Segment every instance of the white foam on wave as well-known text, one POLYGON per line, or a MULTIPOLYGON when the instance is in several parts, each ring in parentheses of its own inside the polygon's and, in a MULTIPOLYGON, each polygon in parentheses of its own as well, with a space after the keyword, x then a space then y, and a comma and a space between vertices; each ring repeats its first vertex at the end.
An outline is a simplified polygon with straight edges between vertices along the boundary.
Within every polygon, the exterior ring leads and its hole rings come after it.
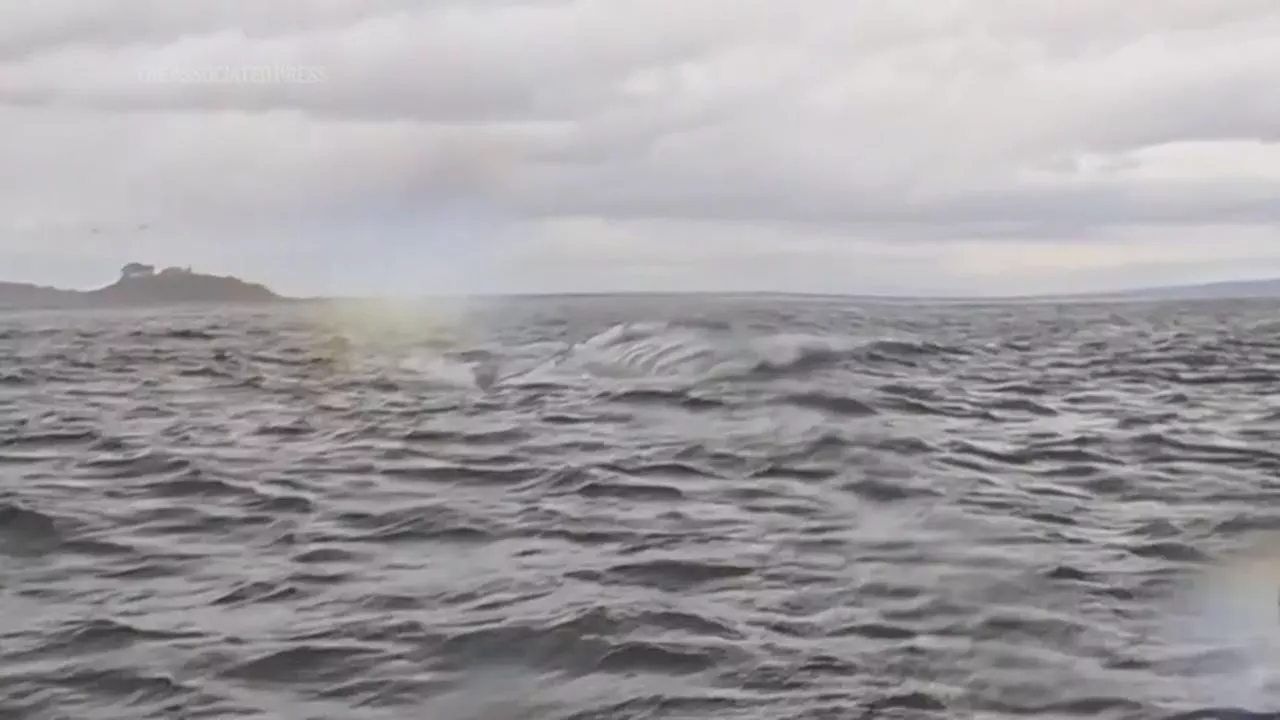
POLYGON ((506 376, 513 383, 607 380, 693 382, 740 377, 759 369, 785 370, 809 359, 823 360, 856 350, 859 342, 797 333, 782 333, 761 338, 752 338, 731 328, 716 328, 653 321, 616 324, 547 358, 530 370, 506 376))

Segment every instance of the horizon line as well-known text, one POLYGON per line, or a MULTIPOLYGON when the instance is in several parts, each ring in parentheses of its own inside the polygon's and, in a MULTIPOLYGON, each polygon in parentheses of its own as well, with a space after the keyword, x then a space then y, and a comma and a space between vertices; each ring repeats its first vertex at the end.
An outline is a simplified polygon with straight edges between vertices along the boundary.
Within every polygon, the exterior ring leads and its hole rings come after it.
MULTIPOLYGON (((1280 296, 1280 277, 1251 278, 1232 280, 1214 280, 1173 284, 1136 286, 1107 290, 1091 290, 1064 292, 989 294, 936 294, 782 290, 729 290, 707 289, 672 290, 650 289, 586 290, 465 291, 380 294, 347 293, 291 295, 277 293, 264 283, 246 280, 233 275, 215 275, 184 269, 193 275, 233 280, 258 286, 275 295, 277 300, 298 302, 406 300, 434 298, 491 298, 564 297, 699 296, 781 297, 896 302, 983 302, 1125 300, 1168 299, 1214 299, 1222 296, 1202 295, 1197 292, 1255 286, 1269 286, 1267 295, 1253 296, 1238 296, 1234 298, 1280 296), (1195 293, 1190 296, 1178 293, 1195 293)), ((99 289, 71 289, 28 282, 0 280, 0 285, 21 285, 42 290, 75 294, 92 293, 99 289)))

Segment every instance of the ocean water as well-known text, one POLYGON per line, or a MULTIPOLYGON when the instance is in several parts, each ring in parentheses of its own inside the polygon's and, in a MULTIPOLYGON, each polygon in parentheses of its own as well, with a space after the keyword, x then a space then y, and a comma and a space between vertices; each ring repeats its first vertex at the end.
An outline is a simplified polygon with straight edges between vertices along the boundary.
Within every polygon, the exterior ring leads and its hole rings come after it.
POLYGON ((777 298, 592 298, 494 300, 395 315, 386 309, 344 314, 318 307, 10 314, 0 324, 0 717, 60 720, 210 718, 483 720, 1271 717, 1280 708, 1279 567, 1270 533, 1280 527, 1280 304, 1260 302, 1102 305, 911 306, 777 298))

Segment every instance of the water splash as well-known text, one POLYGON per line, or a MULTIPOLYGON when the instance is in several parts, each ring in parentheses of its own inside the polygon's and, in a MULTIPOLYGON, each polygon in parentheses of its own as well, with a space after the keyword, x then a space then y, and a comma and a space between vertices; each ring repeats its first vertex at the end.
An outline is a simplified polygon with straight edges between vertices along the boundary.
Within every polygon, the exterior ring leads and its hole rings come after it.
POLYGON ((848 358, 867 342, 837 340, 829 337, 790 333, 754 338, 735 327, 709 324, 647 321, 616 324, 547 358, 529 370, 506 376, 506 382, 517 384, 529 383, 619 380, 695 383, 704 381, 743 379, 757 373, 775 374, 848 358))

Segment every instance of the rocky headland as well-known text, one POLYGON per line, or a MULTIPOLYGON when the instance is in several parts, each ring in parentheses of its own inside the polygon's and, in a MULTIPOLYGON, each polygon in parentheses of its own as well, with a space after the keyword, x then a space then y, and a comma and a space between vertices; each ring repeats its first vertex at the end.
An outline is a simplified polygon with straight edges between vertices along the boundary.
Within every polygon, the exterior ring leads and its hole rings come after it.
POLYGON ((120 276, 114 283, 94 290, 83 291, 62 289, 23 283, 0 282, 0 308, 27 309, 166 305, 196 303, 259 303, 286 300, 263 285, 247 282, 236 277, 211 275, 194 272, 189 268, 167 268, 158 271, 152 266, 131 262, 122 268, 120 276))

